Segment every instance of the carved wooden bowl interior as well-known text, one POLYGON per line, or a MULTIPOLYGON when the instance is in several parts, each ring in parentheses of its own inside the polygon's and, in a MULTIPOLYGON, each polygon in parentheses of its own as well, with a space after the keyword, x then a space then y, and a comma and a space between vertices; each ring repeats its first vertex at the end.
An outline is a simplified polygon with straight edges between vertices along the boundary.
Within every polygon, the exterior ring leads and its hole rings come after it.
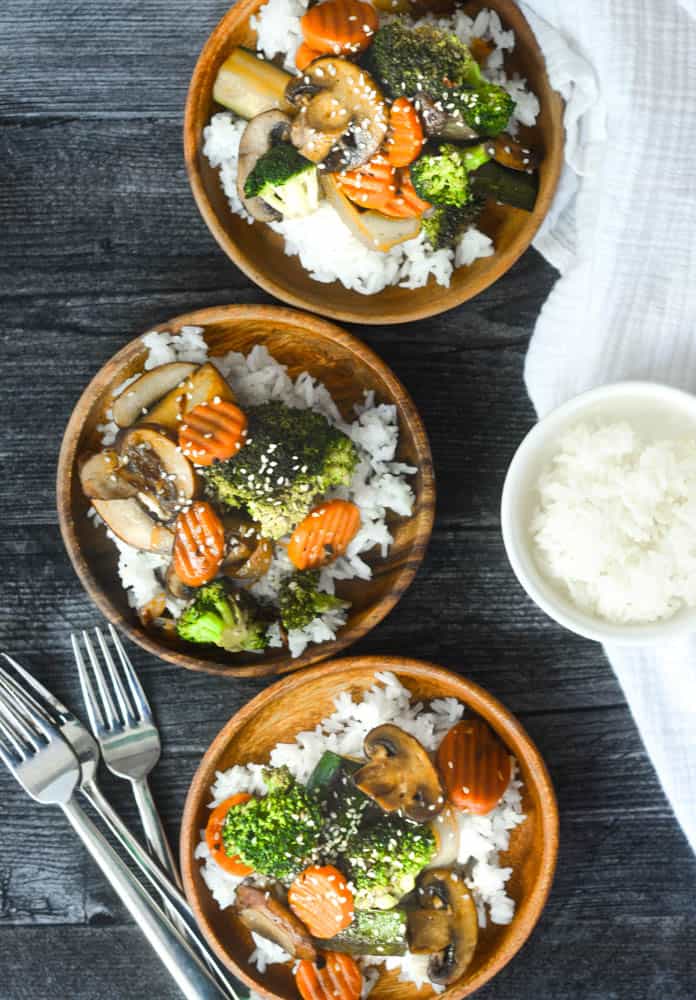
MULTIPOLYGON (((263 978, 247 959, 253 947, 249 934, 229 909, 221 911, 203 881, 194 852, 209 816, 210 788, 218 771, 249 762, 266 763, 276 742, 292 742, 299 731, 310 730, 334 710, 333 697, 347 691, 356 699, 373 684, 376 670, 391 670, 418 700, 454 696, 489 723, 518 761, 524 784, 523 807, 527 820, 512 833, 510 850, 500 857, 502 865, 514 867, 507 889, 516 902, 516 913, 509 926, 489 925, 481 933, 474 959, 464 977, 440 995, 448 1000, 460 1000, 487 982, 515 955, 530 934, 543 909, 552 882, 558 846, 558 814, 554 792, 543 759, 518 721, 491 695, 470 681, 429 663, 398 657, 347 657, 283 679, 253 699, 227 723, 207 751, 194 778, 187 797, 181 831, 180 858, 185 891, 206 936, 233 973, 265 997, 281 1000, 296 1000, 299 996, 290 973, 285 967, 271 965, 263 978)), ((415 1000, 434 995, 429 986, 417 991, 413 985, 399 982, 396 972, 384 973, 370 995, 373 1000, 415 1000)))

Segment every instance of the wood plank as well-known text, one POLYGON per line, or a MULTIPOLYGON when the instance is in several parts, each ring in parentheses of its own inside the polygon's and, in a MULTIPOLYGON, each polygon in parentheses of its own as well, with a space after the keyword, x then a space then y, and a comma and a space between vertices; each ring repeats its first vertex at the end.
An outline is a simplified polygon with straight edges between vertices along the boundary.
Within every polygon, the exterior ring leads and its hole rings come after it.
POLYGON ((199 0, 195 5, 183 0, 148 0, 147 5, 134 0, 121 0, 109 5, 52 3, 48 0, 5 0, 0 8, 0 63, 4 68, 0 80, 0 107, 3 118, 68 116, 99 117, 106 115, 180 116, 190 77, 200 50, 212 29, 231 4, 223 0, 199 0))
MULTIPOLYGON (((424 566, 397 609, 352 651, 373 653, 402 652, 458 669, 489 687, 515 711, 551 710, 613 705, 623 701, 616 682, 598 646, 568 635, 535 607, 514 580, 497 533, 461 534, 437 528, 424 566)), ((4 556, 4 600, 0 610, 0 647, 41 664, 41 650, 55 657, 55 677, 59 684, 70 671, 69 630, 88 627, 99 619, 68 563, 57 526, 17 525, 0 528, 0 547, 4 556), (26 611, 18 616, 17 610, 39 607, 39 612, 28 630, 26 611)), ((213 694, 220 691, 211 678, 183 674, 181 691, 195 689, 202 698, 208 683, 213 694)), ((155 660, 138 652, 138 663, 147 671, 155 669, 155 660)), ((161 665, 159 671, 170 675, 174 668, 161 665)))
MULTIPOLYGON (((58 294, 72 300, 79 295, 101 296, 112 302, 135 293, 139 297, 151 292, 180 292, 182 304, 159 318, 196 306, 235 300, 229 296, 250 286, 248 281, 218 249, 198 213, 188 187, 183 157, 179 103, 175 120, 67 120, 48 125, 31 122, 4 128, 0 133, 0 155, 13 184, 0 186, 0 217, 5 219, 0 275, 0 286, 4 295, 39 296, 58 294)), ((485 294, 452 314, 406 328, 410 336, 412 330, 434 331, 433 359, 457 355, 459 341, 474 336, 476 341, 526 336, 556 274, 536 253, 485 294), (442 337, 452 332, 453 344, 442 337)), ((92 328, 102 319, 93 307, 90 320, 92 328)), ((61 316, 60 330, 69 324, 70 318, 61 316)))

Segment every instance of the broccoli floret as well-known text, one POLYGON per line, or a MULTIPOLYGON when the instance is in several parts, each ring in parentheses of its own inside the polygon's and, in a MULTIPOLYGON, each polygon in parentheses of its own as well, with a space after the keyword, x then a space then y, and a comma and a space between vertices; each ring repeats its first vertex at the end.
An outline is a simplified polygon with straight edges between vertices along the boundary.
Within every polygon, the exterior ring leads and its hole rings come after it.
POLYGON ((422 228, 427 242, 433 251, 454 246, 463 234, 466 229, 476 221, 481 211, 482 201, 477 198, 473 198, 463 207, 446 205, 436 206, 422 221, 422 228))
POLYGON ((479 66, 466 45, 452 32, 427 24, 412 28, 397 19, 377 30, 369 54, 369 63, 392 99, 399 96, 416 97, 420 92, 436 99, 450 87, 464 85, 476 88, 483 79, 479 66))
POLYGON ((271 148, 259 158, 245 181, 244 192, 248 198, 259 197, 286 218, 299 218, 316 210, 319 202, 319 190, 317 170, 314 164, 303 156, 289 143, 279 143, 271 148))
POLYGON ((215 581, 202 587, 198 590, 192 603, 177 620, 177 631, 180 637, 190 642, 214 644, 230 652, 265 650, 269 642, 267 622, 263 620, 259 609, 250 595, 243 591, 229 592, 223 582, 215 581))
POLYGON ((286 629, 302 629, 318 616, 330 610, 350 607, 350 603, 318 589, 319 579, 319 571, 304 571, 295 573, 283 581, 279 590, 279 598, 281 621, 286 629))
POLYGON ((414 888, 416 876, 431 861, 436 849, 435 837, 429 827, 415 823, 399 816, 386 816, 373 826, 358 833, 349 844, 345 853, 345 865, 356 890, 355 903, 357 909, 386 909, 395 905, 398 900, 414 888))
POLYGON ((460 115, 467 125, 480 135, 495 136, 504 131, 515 107, 515 101, 502 87, 487 81, 483 81, 474 89, 459 87, 447 91, 443 98, 450 113, 456 117, 460 115))
POLYGON ((319 842, 322 820, 318 799, 295 781, 288 768, 268 769, 264 774, 268 791, 264 797, 253 798, 230 809, 222 829, 222 837, 226 853, 231 856, 238 855, 242 861, 258 873, 284 881, 290 881, 313 859, 319 842))
POLYGON ((412 28, 397 20, 388 24, 376 33, 370 52, 370 65, 392 98, 402 95, 415 98, 422 94, 441 104, 451 116, 460 118, 480 135, 497 135, 505 129, 515 105, 514 101, 503 88, 486 80, 467 46, 451 32, 428 24, 412 28))
POLYGON ((461 207, 466 204, 470 196, 467 170, 463 150, 451 144, 443 144, 436 148, 421 155, 410 167, 410 174, 413 185, 420 197, 434 205, 448 205, 461 207))
POLYGON ((311 410, 292 409, 279 402, 272 402, 248 409, 248 434, 245 446, 236 456, 223 462, 217 462, 202 470, 208 495, 222 506, 245 509, 254 520, 258 522, 265 537, 277 539, 291 531, 308 513, 316 496, 327 492, 331 487, 349 484, 358 459, 356 450, 350 439, 331 425, 324 417, 311 410))

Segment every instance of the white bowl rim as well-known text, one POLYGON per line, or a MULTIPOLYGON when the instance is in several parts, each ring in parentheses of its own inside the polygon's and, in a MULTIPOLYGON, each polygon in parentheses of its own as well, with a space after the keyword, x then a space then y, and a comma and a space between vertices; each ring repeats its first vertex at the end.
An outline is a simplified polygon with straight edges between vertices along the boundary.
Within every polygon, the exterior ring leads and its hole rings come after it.
POLYGON ((651 380, 626 380, 611 383, 582 392, 554 409, 534 425, 520 443, 507 470, 501 498, 501 526, 504 545, 508 559, 518 581, 528 595, 548 616, 567 629, 583 637, 603 643, 619 645, 652 645, 696 631, 696 609, 683 609, 668 619, 644 625, 619 625, 606 622, 573 606, 555 587, 552 582, 546 582, 539 571, 537 581, 526 570, 519 556, 519 547, 513 529, 514 482, 539 447, 551 437, 572 416, 579 415, 591 405, 613 399, 643 398, 673 406, 677 410, 690 410, 696 425, 696 394, 651 380))

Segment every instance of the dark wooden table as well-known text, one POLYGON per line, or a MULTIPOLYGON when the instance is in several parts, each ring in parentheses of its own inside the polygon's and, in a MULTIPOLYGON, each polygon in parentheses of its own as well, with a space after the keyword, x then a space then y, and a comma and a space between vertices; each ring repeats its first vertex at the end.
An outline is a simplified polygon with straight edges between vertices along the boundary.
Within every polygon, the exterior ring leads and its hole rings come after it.
MULTIPOLYGON (((98 620, 63 551, 54 504, 54 471, 63 428, 86 381, 126 340, 176 314, 211 304, 270 301, 222 256, 195 209, 186 181, 181 144, 182 111, 187 81, 204 40, 227 6, 220 0, 3 0, 0 9, 0 287, 2 302, 0 534, 3 562, 0 604, 0 647, 18 656, 75 708, 82 707, 68 645, 68 633, 98 620)), ((602 650, 559 629, 533 606, 516 583, 503 552, 497 509, 506 465, 534 418, 522 381, 523 358, 537 314, 557 276, 532 250, 504 279, 478 299, 434 320, 403 327, 355 329, 390 364, 412 393, 430 432, 439 484, 438 517, 428 556, 413 586, 391 616, 352 651, 420 655, 462 672, 494 692, 521 718, 548 761, 561 805, 561 854, 552 898, 535 933, 518 958, 480 994, 493 1000, 692 1000, 696 994, 696 863, 664 797, 602 650)), ((175 996, 171 983, 59 813, 33 805, 5 773, 0 771, 0 999, 5 1000, 161 1000, 175 996)), ((131 649, 161 725, 165 753, 153 779, 155 795, 174 842, 188 784, 202 753, 225 720, 268 682, 224 680, 180 671, 131 649)), ((137 823, 128 786, 106 778, 104 784, 128 822, 137 823)))

